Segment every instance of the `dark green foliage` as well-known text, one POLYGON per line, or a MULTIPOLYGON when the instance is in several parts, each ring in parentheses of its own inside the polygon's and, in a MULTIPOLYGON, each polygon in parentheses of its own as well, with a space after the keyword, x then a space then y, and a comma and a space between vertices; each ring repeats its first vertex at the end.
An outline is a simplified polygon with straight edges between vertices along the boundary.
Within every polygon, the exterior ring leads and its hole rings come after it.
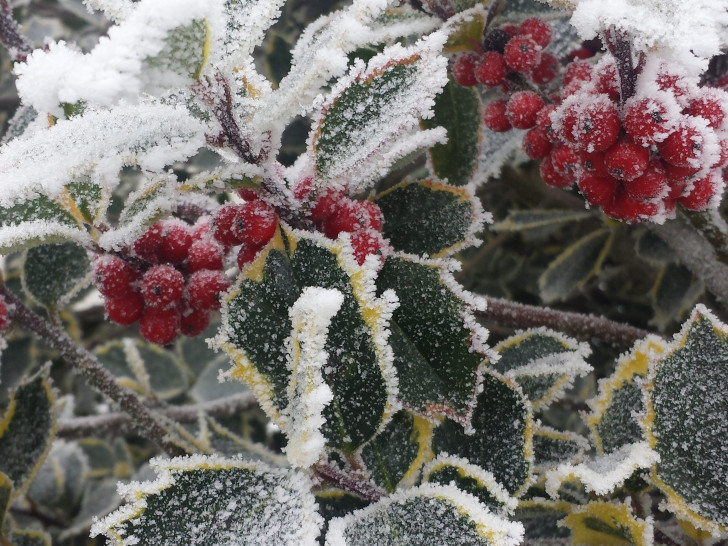
POLYGON ((25 289, 36 301, 49 308, 55 308, 81 286, 90 270, 90 263, 85 249, 73 243, 64 243, 53 245, 45 245, 32 248, 27 251, 23 267, 23 281, 25 289))

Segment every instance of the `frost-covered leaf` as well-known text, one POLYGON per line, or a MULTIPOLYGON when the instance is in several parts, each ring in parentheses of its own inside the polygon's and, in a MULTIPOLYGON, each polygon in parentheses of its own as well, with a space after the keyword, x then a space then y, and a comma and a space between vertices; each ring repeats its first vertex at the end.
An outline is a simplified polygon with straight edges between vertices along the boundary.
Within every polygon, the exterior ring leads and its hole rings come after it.
MULTIPOLYGON (((11 393, 20 383, 25 375, 33 369, 37 361, 37 351, 35 340, 30 336, 19 336, 5 341, 5 345, 0 352, 0 407, 5 407, 11 393)), ((6 284, 9 279, 5 278, 6 284)))
POLYGON ((39 303, 49 308, 58 308, 67 303, 86 283, 90 268, 90 264, 86 250, 74 243, 66 243, 53 245, 44 245, 32 248, 26 252, 22 271, 22 282, 26 293, 39 303))
POLYGON ((423 468, 423 482, 434 483, 444 485, 454 485, 459 489, 472 495, 491 511, 502 516, 511 515, 518 502, 496 479, 492 473, 485 471, 479 466, 470 463, 464 459, 457 457, 441 455, 430 462, 423 468))
POLYGON ((676 256, 674 250, 662 239, 656 234, 650 230, 644 230, 638 237, 635 243, 635 251, 639 258, 656 267, 662 267, 676 260, 676 256))
POLYGON ((5 518, 12 500, 14 487, 13 483, 7 475, 1 472, 0 473, 0 537, 3 533, 4 529, 5 518))
POLYGON ((243 542, 264 546, 315 546, 322 518, 317 514, 315 500, 310 491, 311 483, 305 475, 294 471, 270 468, 258 463, 249 463, 242 460, 197 456, 167 460, 154 459, 151 464, 159 476, 155 482, 132 483, 119 488, 128 503, 115 512, 93 525, 91 535, 105 534, 114 545, 203 544, 234 545, 243 542))
POLYGON ((500 357, 492 363, 491 367, 500 373, 515 380, 521 387, 535 410, 544 408, 563 395, 566 389, 573 385, 574 378, 587 375, 592 369, 585 359, 592 353, 588 345, 546 328, 539 328, 517 333, 498 344, 494 349, 500 357))
POLYGON ((327 533, 329 522, 335 518, 340 518, 357 510, 365 507, 371 503, 359 497, 342 490, 334 488, 330 488, 318 491, 315 494, 319 512, 324 519, 320 540, 321 542, 327 533))
POLYGON ((446 453, 459 456, 491 473, 495 478, 511 495, 518 496, 524 492, 531 478, 533 459, 533 446, 532 441, 534 425, 530 405, 516 385, 510 380, 489 373, 484 376, 482 392, 478 395, 476 408, 471 421, 472 431, 468 431, 454 421, 447 419, 435 430, 433 438, 433 450, 435 454, 446 453))
POLYGON ((15 529, 9 533, 10 541, 13 546, 51 546, 52 544, 50 535, 44 531, 36 530, 15 529))
POLYGON ((474 88, 461 86, 451 79, 435 99, 434 116, 422 122, 424 128, 431 129, 441 126, 447 130, 448 138, 446 143, 430 147, 428 153, 431 169, 436 176, 456 186, 466 185, 470 182, 475 171, 480 150, 481 130, 480 100, 474 88))
POLYGON ((198 402, 204 402, 219 399, 249 391, 247 386, 238 381, 234 380, 223 372, 229 370, 229 360, 227 355, 217 355, 217 357, 208 362, 205 368, 201 371, 189 393, 192 398, 198 402))
POLYGON ((593 216, 590 212, 586 211, 558 210, 550 209, 546 210, 536 209, 529 209, 525 210, 513 210, 509 211, 505 219, 494 224, 491 229, 495 231, 523 231, 527 230, 548 228, 566 223, 579 221, 587 219, 593 216))
POLYGON ((489 129, 482 129, 482 140, 479 159, 478 157, 476 173, 471 177, 475 184, 481 184, 486 182, 489 178, 497 176, 500 172, 502 167, 515 152, 521 148, 523 139, 524 131, 515 129, 505 132, 496 132, 489 129))
POLYGON ((77 512, 59 537, 61 540, 67 537, 82 533, 86 536, 93 522, 98 518, 102 518, 110 513, 118 507, 121 501, 117 492, 117 478, 109 478, 99 481, 89 482, 77 512))
POLYGON ((405 410, 400 410, 379 434, 362 448, 361 457, 364 462, 372 480, 389 492, 394 492, 401 483, 413 484, 419 470, 426 458, 431 452, 432 423, 405 410))
POLYGON ((266 31, 275 21, 285 0, 223 0, 223 10, 225 25, 223 43, 211 52, 212 62, 217 65, 232 67, 239 65, 241 60, 246 60, 252 53, 255 47, 261 45, 266 31))
POLYGON ((635 518, 628 505, 605 502, 592 502, 585 506, 576 508, 563 520, 563 524, 571 530, 574 544, 595 545, 653 546, 653 528, 651 520, 643 520, 635 518))
POLYGON ((259 461, 277 467, 286 467, 289 463, 285 457, 275 453, 261 444, 245 439, 209 416, 205 416, 202 420, 201 432, 198 436, 201 444, 209 448, 209 452, 227 456, 232 456, 250 461, 259 461))
POLYGON ((195 19, 188 23, 169 30, 165 39, 163 48, 156 55, 145 57, 144 62, 149 66, 157 69, 164 73, 170 73, 181 76, 186 76, 192 80, 198 79, 206 61, 209 45, 208 26, 206 21, 202 19, 195 19))
POLYGON ((651 323, 656 325, 659 331, 664 331, 672 322, 681 318, 689 311, 704 291, 704 285, 700 280, 696 279, 687 267, 676 263, 669 263, 659 271, 657 278, 650 294, 654 313, 651 323))
POLYGON ((66 190, 61 197, 63 203, 79 221, 83 222, 90 225, 101 219, 109 203, 110 192, 99 185, 94 183, 89 177, 84 176, 80 176, 66 185, 66 190))
POLYGON ((419 118, 431 116, 435 95, 447 81, 445 72, 446 60, 438 54, 444 38, 441 33, 435 32, 408 49, 395 44, 370 60, 366 68, 361 61, 355 63, 348 76, 341 79, 319 106, 319 113, 315 117, 310 138, 313 166, 320 184, 347 186, 351 192, 360 191, 385 174, 394 161, 423 146, 429 146, 442 137, 442 130, 432 130, 418 134, 419 118))
POLYGON ((608 229, 601 229, 588 234, 565 249, 549 266, 543 273, 539 279, 539 287, 541 298, 547 303, 565 299, 578 289, 582 288, 591 277, 598 272, 611 246, 613 235, 612 231, 608 229))
MULTIPOLYGON (((469 314, 470 306, 460 296, 465 296, 442 263, 418 262, 390 256, 386 261, 376 280, 379 294, 392 289, 399 299, 399 307, 395 310, 392 321, 390 342, 399 379, 399 395, 405 407, 430 417, 443 413, 468 426, 480 380, 479 366, 487 354, 485 344, 486 333, 479 328, 469 314)), ((473 298, 469 302, 478 305, 473 298)))
POLYGON ((550 544, 567 546, 572 544, 570 529, 559 524, 564 517, 570 513, 572 507, 570 503, 562 501, 552 501, 540 498, 521 501, 515 511, 513 518, 524 526, 525 531, 524 536, 526 544, 550 544))
POLYGON ((480 5, 475 7, 467 13, 462 13, 457 16, 451 18, 447 21, 448 39, 444 48, 445 53, 469 52, 474 50, 474 44, 478 44, 481 42, 485 28, 487 13, 483 8, 484 7, 480 5))
POLYGON ((516 546, 521 541, 523 530, 520 525, 500 518, 487 511, 474 497, 451 486, 426 484, 416 488, 397 493, 374 504, 344 517, 331 520, 326 538, 326 546, 394 546, 400 544, 446 544, 450 546, 480 545, 485 546, 516 546))
POLYGON ((592 411, 584 417, 591 430, 595 447, 599 453, 610 453, 628 444, 643 441, 644 435, 638 418, 645 413, 644 395, 638 381, 647 375, 649 358, 662 354, 666 347, 665 341, 655 336, 650 336, 644 340, 638 341, 633 348, 618 359, 615 369, 612 375, 599 381, 599 395, 587 401, 592 411))
POLYGON ((56 428, 55 398, 48 376, 50 367, 44 367, 41 372, 24 382, 12 393, 9 404, 0 423, 0 471, 9 477, 14 486, 16 496, 23 493, 42 464, 50 448, 56 428))
POLYGON ((81 499, 88 476, 89 467, 86 456, 76 443, 68 443, 61 441, 56 441, 41 467, 36 474, 27 492, 27 496, 35 504, 49 510, 57 510, 66 515, 73 514, 81 499))
POLYGON ((289 311, 306 287, 336 289, 344 295, 342 307, 332 320, 324 350, 329 356, 323 371, 323 378, 335 397, 323 410, 325 421, 322 430, 329 446, 349 451, 355 450, 374 435, 391 415, 395 406, 396 382, 390 350, 386 344, 388 322, 395 302, 391 292, 377 298, 373 292, 372 270, 358 266, 342 240, 335 242, 303 232, 292 232, 282 229, 263 253, 245 270, 223 305, 223 322, 217 342, 234 360, 233 376, 249 384, 257 396, 261 406, 276 423, 285 428, 284 411, 290 403, 288 389, 291 372, 287 339, 293 330, 289 311))
POLYGON ((374 200, 384 215, 383 235, 388 238, 394 249, 411 254, 420 255, 440 256, 450 254, 476 242, 475 233, 481 231, 483 214, 476 198, 467 190, 454 188, 440 183, 428 181, 421 181, 416 183, 404 182, 378 195, 374 200))
POLYGON ((113 474, 116 461, 116 457, 113 448, 107 441, 97 438, 88 437, 78 440, 76 443, 85 455, 88 463, 88 477, 93 478, 105 477, 113 474))
POLYGON ((666 494, 668 508, 697 527, 715 534, 728 532, 728 506, 725 493, 725 478, 728 474, 728 456, 725 449, 725 439, 728 434, 728 414, 726 410, 726 374, 728 370, 728 328, 717 319, 703 305, 698 305, 676 339, 650 367, 645 425, 649 444, 659 454, 660 460, 653 469, 652 479, 666 494))
POLYGON ((582 461, 585 453, 589 450, 589 443, 585 437, 569 431, 561 431, 545 426, 541 426, 534 432, 533 441, 534 460, 537 471, 554 467, 565 462, 574 463, 582 461))

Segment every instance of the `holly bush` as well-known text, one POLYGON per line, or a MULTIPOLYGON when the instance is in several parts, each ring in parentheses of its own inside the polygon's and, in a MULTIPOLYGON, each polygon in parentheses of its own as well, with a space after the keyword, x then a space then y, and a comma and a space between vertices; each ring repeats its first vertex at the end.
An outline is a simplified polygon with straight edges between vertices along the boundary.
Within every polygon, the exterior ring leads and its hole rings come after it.
POLYGON ((340 545, 725 544, 728 533, 728 325, 728 226, 722 201, 728 161, 728 12, 722 0, 679 1, 519 0, 83 0, 51 0, 41 3, 0 1, 0 117, 4 135, 0 153, 0 412, 0 545, 340 545))

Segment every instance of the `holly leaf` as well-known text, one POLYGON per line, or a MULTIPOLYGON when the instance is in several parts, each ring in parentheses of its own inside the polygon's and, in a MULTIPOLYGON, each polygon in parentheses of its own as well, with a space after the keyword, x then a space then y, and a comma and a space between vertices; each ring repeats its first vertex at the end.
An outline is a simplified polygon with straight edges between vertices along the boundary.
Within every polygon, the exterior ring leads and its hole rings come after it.
POLYGON ((14 484, 6 474, 0 472, 0 536, 2 536, 4 532, 4 525, 6 516, 13 497, 14 484))
POLYGON ((515 511, 513 519, 520 522, 525 528, 525 544, 551 544, 571 544, 571 533, 568 528, 560 525, 561 520, 571 512, 572 506, 569 502, 548 500, 540 498, 535 498, 521 501, 515 511))
POLYGON ((78 507, 86 485, 89 472, 88 460, 85 454, 76 443, 68 443, 60 441, 54 443, 52 448, 41 467, 36 474, 27 492, 27 496, 34 504, 42 507, 51 513, 55 510, 63 514, 67 517, 73 514, 78 507))
POLYGON ((25 253, 22 271, 22 280, 25 291, 36 301, 47 308, 56 309, 68 303, 73 296, 87 284, 90 267, 90 263, 86 250, 72 242, 53 245, 45 245, 32 248, 25 253))
POLYGON ((545 426, 541 426, 534 432, 533 439, 534 460, 537 471, 543 471, 563 463, 578 463, 584 459, 584 455, 590 448, 588 440, 581 435, 568 431, 561 431, 545 426))
POLYGON ((669 263, 660 269, 650 294, 654 315, 650 323, 656 325, 659 331, 664 332, 668 326, 685 315, 692 307, 704 292, 704 284, 695 278, 689 270, 683 265, 675 263, 669 263))
POLYGON ((168 31, 165 39, 163 48, 155 55, 143 60, 148 66, 158 70, 162 73, 158 78, 168 79, 170 74, 186 77, 197 81, 205 65, 209 50, 209 29, 206 20, 195 19, 188 24, 174 28, 168 31))
POLYGON ((653 542, 653 529, 651 518, 646 520, 637 519, 627 505, 604 502, 591 502, 585 506, 576 508, 563 520, 563 524, 571 530, 574 544, 607 544, 632 546, 651 546, 653 542))

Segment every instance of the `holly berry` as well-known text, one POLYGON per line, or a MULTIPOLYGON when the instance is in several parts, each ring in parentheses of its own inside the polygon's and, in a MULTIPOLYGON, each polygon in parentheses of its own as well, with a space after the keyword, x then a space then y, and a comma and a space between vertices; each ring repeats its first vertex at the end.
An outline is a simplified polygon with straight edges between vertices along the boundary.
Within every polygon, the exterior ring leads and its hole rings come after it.
POLYGON ((139 329, 141 335, 148 341, 161 345, 167 345, 173 342, 180 332, 181 326, 181 319, 179 311, 175 307, 165 308, 149 307, 144 312, 140 320, 139 329))
POLYGON ((226 275, 220 271, 206 270, 201 270, 192 274, 188 280, 187 289, 187 300, 194 309, 215 310, 220 308, 220 303, 219 298, 221 293, 227 291, 230 286, 230 282, 226 275))
POLYGON ((363 229, 354 232, 351 236, 351 242, 355 257, 359 265, 363 264, 367 256, 379 252, 384 244, 383 239, 380 233, 372 229, 363 229))
POLYGON ((579 107, 573 106, 568 110, 569 116, 564 116, 563 127, 563 133, 565 137, 587 151, 601 151, 605 150, 614 144, 618 137, 621 124, 617 107, 604 95, 599 95, 589 102, 579 107))
POLYGON ((530 91, 521 91, 513 94, 507 103, 506 114, 511 125, 516 128, 521 129, 529 129, 535 126, 538 113, 544 106, 544 101, 537 93, 530 91))
POLYGON ((201 239, 192 243, 188 250, 187 263, 187 267, 190 272, 206 269, 219 270, 223 269, 224 259, 224 249, 221 244, 214 240, 207 240, 201 239))
POLYGON ((239 243, 238 237, 234 234, 232 228, 240 209, 243 205, 230 203, 224 205, 217 210, 213 218, 212 231, 214 238, 225 246, 231 246, 239 243))
POLYGON ((582 152, 579 156, 581 168, 587 174, 592 176, 603 177, 610 176, 604 160, 604 152, 582 152))
POLYGON ((493 87, 499 85, 505 78, 507 74, 507 68, 502 55, 493 51, 485 53, 481 61, 478 65, 475 71, 475 77, 477 81, 487 86, 493 87))
POLYGON ((505 132, 511 129, 512 126, 507 115, 507 103, 505 99, 498 99, 491 102, 485 107, 483 116, 485 125, 490 129, 497 132, 505 132))
POLYGON ((309 217, 313 222, 322 222, 331 216, 337 208, 339 202, 345 199, 345 195, 342 191, 330 189, 327 189, 317 202, 310 212, 309 217))
POLYGON ((130 292, 123 296, 115 298, 110 298, 105 301, 105 309, 107 314, 111 320, 118 324, 125 326, 131 325, 141 318, 145 307, 145 303, 141 294, 137 292, 130 292))
POLYGON ((519 72, 525 72, 536 66, 540 60, 540 56, 542 48, 534 39, 527 36, 515 36, 509 41, 504 50, 504 60, 509 69, 519 72))
POLYGON ((605 152, 604 161, 610 175, 620 180, 631 181, 641 176, 645 171, 649 162, 649 150, 627 139, 623 139, 605 152))
POLYGON ((536 117, 536 126, 540 129, 542 133, 550 142, 554 143, 559 140, 559 136, 553 125, 551 118, 551 113, 557 109, 556 105, 547 105, 539 111, 536 117))
POLYGON ((662 141, 667 137, 674 123, 671 114, 669 99, 665 96, 635 97, 628 100, 625 106, 623 126, 632 139, 644 146, 649 146, 662 141))
POLYGON ((523 36, 529 37, 535 41, 539 45, 543 48, 549 45, 552 39, 552 35, 553 33, 551 25, 536 17, 530 18, 524 20, 519 27, 519 34, 523 36))
POLYGON ((268 242, 272 238, 275 233, 277 224, 277 217, 275 212, 271 206, 262 201, 254 201, 242 205, 237 211, 231 229, 238 242, 256 245, 262 245, 268 242))
POLYGON ((624 185, 625 190, 630 196, 641 199, 650 199, 658 197, 662 194, 667 192, 665 191, 668 186, 667 176, 664 169, 659 161, 651 161, 642 175, 629 182, 624 185))
POLYGON ((575 60, 567 65, 565 68, 563 78, 563 87, 566 88, 572 86, 572 84, 579 85, 591 80, 592 68, 591 64, 582 60, 575 60))
POLYGON ((478 64, 478 58, 475 54, 467 53, 460 56, 455 62, 452 69, 452 73, 453 77, 458 84, 465 87, 471 87, 477 84, 475 73, 476 68, 478 64))
POLYGON ((540 61, 530 72, 530 77, 533 82, 539 85, 547 84, 555 79, 559 72, 560 66, 561 66, 557 57, 549 52, 543 52, 540 61))
POLYGON ((611 62, 603 65, 601 62, 596 68, 595 73, 595 87, 598 94, 605 94, 613 101, 618 101, 620 98, 620 88, 615 63, 611 62))
POLYGON ((187 253, 192 243, 192 238, 188 226, 184 222, 177 220, 168 220, 160 223, 162 230, 162 235, 160 244, 158 248, 158 256, 160 261, 175 264, 182 263, 187 257, 187 253))
POLYGON ((544 158, 539 167, 540 174, 545 183, 558 188, 565 188, 571 186, 574 180, 569 176, 563 174, 555 169, 552 160, 552 153, 544 158))
POLYGON ((486 33, 483 39, 483 49, 486 51, 494 51, 503 55, 503 53, 507 44, 511 39, 511 35, 503 29, 494 29, 486 33))
POLYGON ((262 248, 262 247, 247 244, 243 244, 239 249, 236 257, 238 268, 242 270, 247 264, 253 261, 262 248))
POLYGON ((205 331, 209 325, 210 321, 210 313, 207 311, 198 309, 194 309, 190 307, 186 307, 180 312, 181 318, 181 333, 188 337, 195 337, 205 331))
POLYGON ((532 159, 540 159, 546 156, 551 150, 553 145, 545 136, 542 130, 537 126, 526 133, 523 138, 522 147, 526 154, 532 159))
POLYGON ((725 92, 715 89, 703 89, 699 96, 691 100, 686 110, 687 114, 704 118, 708 123, 710 127, 719 128, 723 123, 726 116, 726 112, 725 108, 727 102, 726 97, 728 96, 725 92))
POLYGON ((579 164, 579 158, 574 150, 563 144, 557 144, 553 149, 550 155, 553 166, 556 171, 567 177, 572 181, 575 180, 579 164))
POLYGON ((145 273, 142 279, 142 294, 146 303, 151 307, 165 307, 179 300, 182 296, 185 284, 183 275, 173 267, 168 265, 159 265, 151 268, 145 273))
POLYGON ((324 223, 324 234, 328 237, 334 239, 342 232, 352 232, 371 227, 375 229, 381 229, 382 225, 381 210, 373 203, 365 201, 347 201, 341 202, 335 211, 324 223))
POLYGON ((237 190, 238 195, 244 200, 248 202, 255 201, 260 199, 260 195, 259 190, 254 189, 250 188, 241 188, 237 190))
POLYGON ((124 260, 116 256, 110 255, 98 256, 94 261, 93 269, 94 275, 94 285, 98 288, 99 292, 108 298, 118 298, 127 294, 131 289, 132 284, 137 280, 138 276, 137 272, 124 260))
POLYGON ((579 179, 577 183, 579 189, 589 202, 595 205, 604 207, 609 205, 614 201, 618 188, 618 181, 609 176, 601 176, 585 173, 579 179))
POLYGON ((692 188, 688 194, 679 198, 678 200, 682 206, 691 211, 701 211, 707 208, 710 200, 717 191, 718 182, 712 172, 710 174, 695 181, 692 188))
POLYGON ((662 158, 673 165, 679 167, 694 167, 699 165, 699 160, 703 153, 703 136, 699 130, 691 124, 685 123, 681 123, 662 143, 658 144, 658 150, 662 158))
POLYGON ((5 297, 0 296, 0 331, 4 331, 8 326, 10 322, 9 310, 8 305, 4 298, 5 297))
POLYGON ((138 257, 150 263, 155 263, 159 262, 158 251, 162 241, 162 227, 158 222, 151 226, 133 243, 132 248, 134 254, 138 257))

